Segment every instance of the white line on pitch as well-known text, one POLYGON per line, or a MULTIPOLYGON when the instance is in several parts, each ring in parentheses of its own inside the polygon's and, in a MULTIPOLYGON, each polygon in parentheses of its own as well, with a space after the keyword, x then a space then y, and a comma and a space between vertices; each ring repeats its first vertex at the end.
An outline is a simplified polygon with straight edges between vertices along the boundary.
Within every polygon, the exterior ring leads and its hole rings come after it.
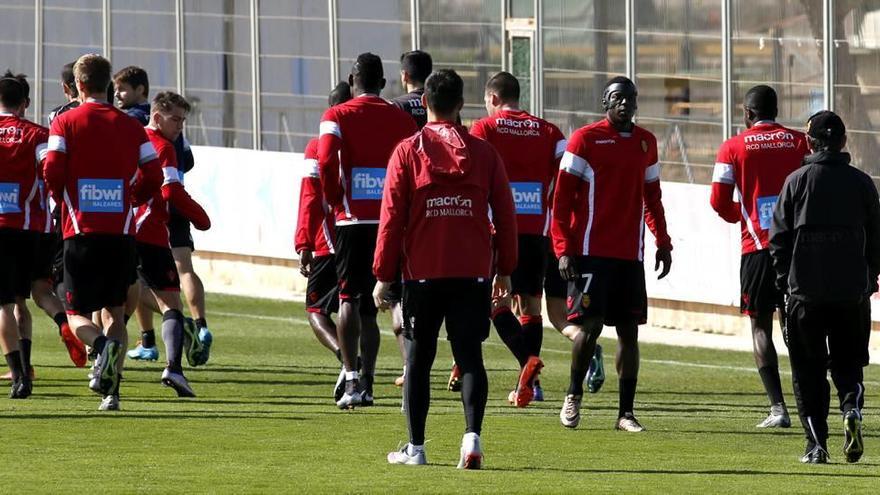
MULTIPOLYGON (((668 360, 655 360, 642 358, 640 362, 645 363, 708 369, 757 373, 756 369, 748 367, 730 366, 668 360)), ((308 325, 308 320, 300 318, 260 315, 253 315, 230 312, 226 312, 210 311, 211 314, 220 316, 249 319, 290 323, 308 325)), ((545 352, 561 354, 571 354, 570 350, 557 349, 542 347, 541 351, 545 352)), ((880 386, 880 382, 864 381, 864 384, 875 386, 880 386)), ((486 345, 495 346, 505 346, 501 343, 495 342, 485 342, 486 345)), ((393 336, 393 332, 381 331, 382 335, 393 336)), ((780 374, 791 375, 791 372, 780 370, 780 374)))

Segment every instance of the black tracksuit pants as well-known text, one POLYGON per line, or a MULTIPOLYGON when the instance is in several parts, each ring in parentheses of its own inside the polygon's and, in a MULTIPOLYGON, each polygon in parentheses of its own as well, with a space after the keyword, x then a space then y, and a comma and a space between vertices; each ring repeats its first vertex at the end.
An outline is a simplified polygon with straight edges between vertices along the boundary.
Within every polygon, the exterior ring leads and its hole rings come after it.
POLYGON ((829 369, 838 394, 840 410, 844 413, 852 409, 861 409, 864 404, 863 367, 868 364, 868 342, 870 335, 870 302, 866 300, 837 303, 817 303, 790 299, 787 310, 786 343, 789 349, 794 391, 799 415, 809 446, 819 444, 825 447, 828 436, 827 418, 829 413, 830 391, 827 375, 829 369))

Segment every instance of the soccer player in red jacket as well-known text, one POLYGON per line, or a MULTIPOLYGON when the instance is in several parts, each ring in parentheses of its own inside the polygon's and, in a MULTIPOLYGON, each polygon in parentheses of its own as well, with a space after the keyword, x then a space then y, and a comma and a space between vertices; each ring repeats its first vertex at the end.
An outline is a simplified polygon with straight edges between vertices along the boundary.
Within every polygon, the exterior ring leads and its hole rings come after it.
POLYGON ((160 190, 150 199, 138 207, 136 215, 136 247, 138 258, 138 274, 141 286, 150 292, 141 291, 141 301, 136 312, 142 330, 152 330, 152 311, 148 306, 157 305, 162 317, 162 337, 165 344, 167 359, 161 378, 163 384, 174 389, 179 397, 196 397, 183 372, 182 357, 184 351, 191 366, 197 365, 197 357, 202 350, 195 325, 185 325, 180 294, 180 280, 170 245, 168 225, 171 205, 201 231, 210 229, 210 219, 202 207, 189 196, 181 182, 174 143, 183 130, 185 120, 191 105, 180 95, 170 92, 160 92, 154 96, 151 106, 150 122, 146 129, 147 134, 156 151, 162 170, 164 179, 160 190))
POLYGON ((791 427, 791 422, 784 400, 778 367, 778 357, 772 338, 773 315, 784 307, 783 293, 776 288, 775 275, 769 250, 769 233, 775 204, 788 174, 800 167, 808 151, 805 137, 801 132, 784 127, 775 121, 777 114, 777 94, 770 86, 760 85, 752 88, 744 95, 743 116, 746 130, 724 142, 718 151, 712 183, 711 206, 726 222, 741 224, 742 251, 741 266, 741 311, 749 316, 752 330, 755 363, 771 405, 769 415, 756 427, 760 428, 791 427), (735 190, 739 199, 734 200, 735 190))
MULTIPOLYGON (((300 259, 300 273, 308 279, 306 294, 306 309, 310 326, 320 343, 332 352, 341 363, 343 358, 338 343, 337 328, 331 317, 332 313, 338 311, 339 300, 333 236, 334 224, 334 217, 323 197, 318 169, 318 139, 311 139, 304 150, 304 162, 306 169, 301 181, 297 223, 295 231, 295 250, 300 259)), ((351 100, 351 89, 347 82, 340 82, 331 92, 328 99, 331 107, 351 100)), ((344 383, 345 370, 343 366, 338 380, 335 400, 340 399, 343 391, 340 385, 344 383)))
POLYGON ((410 439, 402 449, 388 454, 388 462, 394 464, 425 464, 425 426, 430 400, 430 372, 436 353, 439 330, 444 321, 455 360, 462 372, 462 397, 466 420, 466 432, 462 442, 459 468, 479 469, 483 460, 479 437, 487 398, 488 382, 482 356, 482 342, 489 336, 489 312, 492 298, 510 297, 510 275, 516 266, 517 253, 515 216, 512 195, 502 159, 491 145, 468 134, 465 128, 455 123, 463 103, 463 81, 453 70, 440 70, 428 77, 424 96, 429 122, 419 133, 405 140, 395 149, 390 161, 383 196, 378 238, 373 269, 378 282, 373 293, 374 303, 384 309, 388 308, 387 294, 402 265, 404 278, 403 307, 408 363, 404 391, 410 439), (490 209, 496 232, 497 254, 495 283, 490 287, 493 268, 493 246, 488 217, 490 209))
POLYGON ((99 410, 115 410, 119 408, 119 385, 127 339, 123 318, 123 306, 135 266, 134 223, 133 207, 152 198, 162 185, 162 175, 155 150, 142 126, 107 101, 107 91, 111 78, 111 64, 100 55, 86 54, 77 61, 74 68, 76 84, 83 101, 79 107, 60 115, 53 121, 48 142, 49 150, 44 169, 45 182, 56 202, 62 203, 61 219, 64 243, 64 298, 70 326, 80 340, 89 345, 99 353, 89 388, 104 397, 99 410), (102 309, 104 334, 92 323, 88 315, 102 309))
POLYGON ((571 325, 565 332, 574 334, 570 383, 560 416, 563 425, 574 429, 579 423, 584 379, 603 325, 615 326, 618 334, 617 368, 619 377, 619 405, 616 429, 633 432, 643 431, 633 412, 639 364, 638 325, 646 322, 647 300, 643 261, 644 231, 646 222, 656 239, 657 249, 655 269, 663 265, 659 278, 666 277, 671 266, 671 241, 666 229, 665 215, 661 200, 660 171, 655 136, 648 131, 634 124, 633 118, 637 109, 637 87, 627 77, 615 77, 606 84, 602 103, 607 116, 602 120, 578 129, 571 137, 561 163, 553 204, 552 237, 561 275, 569 281, 568 318, 571 325))
POLYGON ((549 213, 551 193, 559 167, 559 161, 566 147, 565 137, 556 126, 519 109, 520 86, 518 80, 508 72, 500 72, 489 79, 485 92, 485 104, 489 116, 475 122, 470 133, 491 143, 502 157, 510 184, 516 211, 518 239, 518 264, 512 275, 512 294, 516 298, 520 314, 519 321, 512 312, 510 300, 500 301, 493 309, 492 320, 499 335, 517 359, 521 369, 518 385, 510 397, 510 402, 524 408, 534 397, 543 401, 543 393, 535 380, 543 364, 539 358, 543 334, 542 306, 541 302, 544 277, 549 249, 549 213))
POLYGON ((30 293, 31 274, 37 237, 31 229, 33 199, 38 193, 39 168, 47 154, 48 130, 20 117, 27 105, 25 88, 17 77, 3 77, 0 81, 0 345, 11 373, 12 383, 9 398, 24 399, 32 394, 32 382, 29 374, 30 362, 31 316, 25 303, 30 293), (20 312, 16 317, 16 305, 20 312))
POLYGON ((318 157, 319 172, 324 197, 334 210, 336 222, 336 259, 340 298, 338 333, 345 371, 345 389, 336 406, 344 409, 373 404, 373 379, 379 346, 379 330, 376 321, 377 310, 370 295, 375 282, 371 269, 378 228, 380 205, 388 160, 394 148, 401 140, 414 134, 418 128, 410 116, 379 96, 385 82, 381 58, 373 54, 365 53, 358 56, 348 80, 356 97, 345 103, 328 109, 321 118, 318 157), (362 353, 362 377, 358 370, 358 350, 362 353))

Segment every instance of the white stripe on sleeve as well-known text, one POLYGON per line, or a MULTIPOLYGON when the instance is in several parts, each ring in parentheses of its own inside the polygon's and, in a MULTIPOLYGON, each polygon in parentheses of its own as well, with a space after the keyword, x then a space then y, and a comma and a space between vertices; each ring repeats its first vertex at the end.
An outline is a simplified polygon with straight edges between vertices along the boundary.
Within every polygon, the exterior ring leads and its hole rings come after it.
POLYGON ((319 137, 327 134, 331 134, 335 135, 340 138, 342 137, 340 128, 337 122, 329 121, 321 121, 319 127, 319 137))
POLYGON ((648 183, 658 181, 660 178, 660 167, 659 162, 646 168, 645 173, 645 182, 648 183))
POLYGON ((319 178, 318 162, 314 159, 304 159, 305 171, 306 177, 319 178))
POLYGON ((66 153, 66 142, 63 136, 56 135, 50 135, 48 139, 48 151, 55 151, 63 153, 66 153))
POLYGON ((714 168, 712 181, 715 182, 727 184, 735 184, 733 165, 725 163, 716 162, 714 168))
POLYGON ((163 181, 163 185, 167 185, 173 183, 180 183, 180 178, 179 173, 176 167, 162 167, 164 179, 163 181))
POLYGON ((560 169, 578 177, 586 181, 592 180, 592 169, 588 162, 579 156, 568 151, 565 151, 560 162, 560 169))
POLYGON ((48 143, 41 143, 37 145, 35 152, 37 161, 40 162, 44 161, 46 159, 48 152, 48 143))
POLYGON ((143 164, 153 160, 157 158, 157 153, 152 143, 148 141, 140 144, 139 159, 139 164, 143 164))
POLYGON ((558 158, 562 156, 566 150, 567 144, 567 140, 563 139, 557 142, 555 150, 555 157, 558 158))

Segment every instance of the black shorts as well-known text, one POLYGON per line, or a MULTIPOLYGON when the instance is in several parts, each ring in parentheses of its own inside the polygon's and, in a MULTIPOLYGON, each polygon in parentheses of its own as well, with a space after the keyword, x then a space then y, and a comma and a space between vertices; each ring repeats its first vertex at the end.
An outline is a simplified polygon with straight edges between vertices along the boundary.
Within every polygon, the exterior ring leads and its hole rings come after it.
POLYGON ((307 284, 306 310, 311 313, 318 313, 326 315, 337 312, 339 307, 338 284, 335 259, 334 255, 315 257, 310 266, 310 272, 307 284))
POLYGON ((152 244, 137 242, 136 247, 138 259, 137 273, 139 279, 145 287, 157 291, 180 292, 180 286, 179 275, 170 248, 157 246, 152 244))
POLYGON ((575 261, 579 275, 577 279, 568 283, 568 293, 567 302, 568 314, 567 319, 572 323, 581 324, 586 317, 601 317, 605 325, 612 326, 634 322, 641 324, 646 323, 647 313, 647 300, 644 265, 639 261, 589 256, 577 256, 575 261))
POLYGON ((75 236, 64 240, 64 300, 67 313, 85 315, 103 308, 122 306, 125 302, 128 289, 131 284, 131 274, 135 272, 136 262, 136 252, 134 238, 130 236, 106 234, 90 234, 75 236))
POLYGON ((61 247, 60 236, 54 233, 40 233, 35 236, 36 242, 33 264, 33 268, 31 272, 31 278, 33 281, 40 280, 54 281, 55 277, 55 266, 56 258, 61 247))
POLYGON ((490 335, 491 290, 489 281, 477 279, 436 279, 424 281, 406 281, 403 285, 403 296, 402 309, 404 325, 403 334, 408 340, 438 339, 440 326, 445 322, 448 340, 456 340, 477 339, 482 342, 490 335))
POLYGON ((862 367, 869 365, 869 342, 871 330, 870 301, 866 296, 865 300, 842 303, 810 303, 791 298, 786 309, 786 327, 785 340, 790 352, 794 357, 827 364, 831 370, 855 366, 862 367))
POLYGON ((524 295, 541 297, 547 262, 547 253, 549 249, 549 239, 542 235, 532 235, 524 234, 518 236, 518 259, 516 268, 511 275, 512 291, 513 295, 524 295))
POLYGON ((9 228, 0 228, 0 304, 5 305, 15 303, 17 298, 26 299, 30 296, 32 278, 31 273, 34 263, 34 257, 37 239, 37 234, 33 232, 9 228))
POLYGON ((335 256, 340 300, 360 301, 359 312, 364 315, 376 315, 378 311, 373 301, 372 294, 376 281, 372 268, 378 230, 378 224, 357 224, 357 225, 336 226, 336 251, 335 256))
POLYGON ((768 250, 760 250, 742 256, 740 273, 741 283, 741 312, 748 315, 766 314, 771 313, 784 306, 784 296, 775 286, 776 274, 772 266, 772 259, 768 250))
POLYGON ((568 285, 559 272, 558 261, 552 249, 548 249, 546 269, 544 279, 544 293, 546 298, 555 298, 564 299, 567 295, 568 285))
POLYGON ((170 211, 169 215, 169 219, 167 223, 169 235, 169 243, 171 248, 187 247, 194 252, 194 244, 191 232, 191 228, 189 220, 174 210, 173 208, 169 207, 170 211))

